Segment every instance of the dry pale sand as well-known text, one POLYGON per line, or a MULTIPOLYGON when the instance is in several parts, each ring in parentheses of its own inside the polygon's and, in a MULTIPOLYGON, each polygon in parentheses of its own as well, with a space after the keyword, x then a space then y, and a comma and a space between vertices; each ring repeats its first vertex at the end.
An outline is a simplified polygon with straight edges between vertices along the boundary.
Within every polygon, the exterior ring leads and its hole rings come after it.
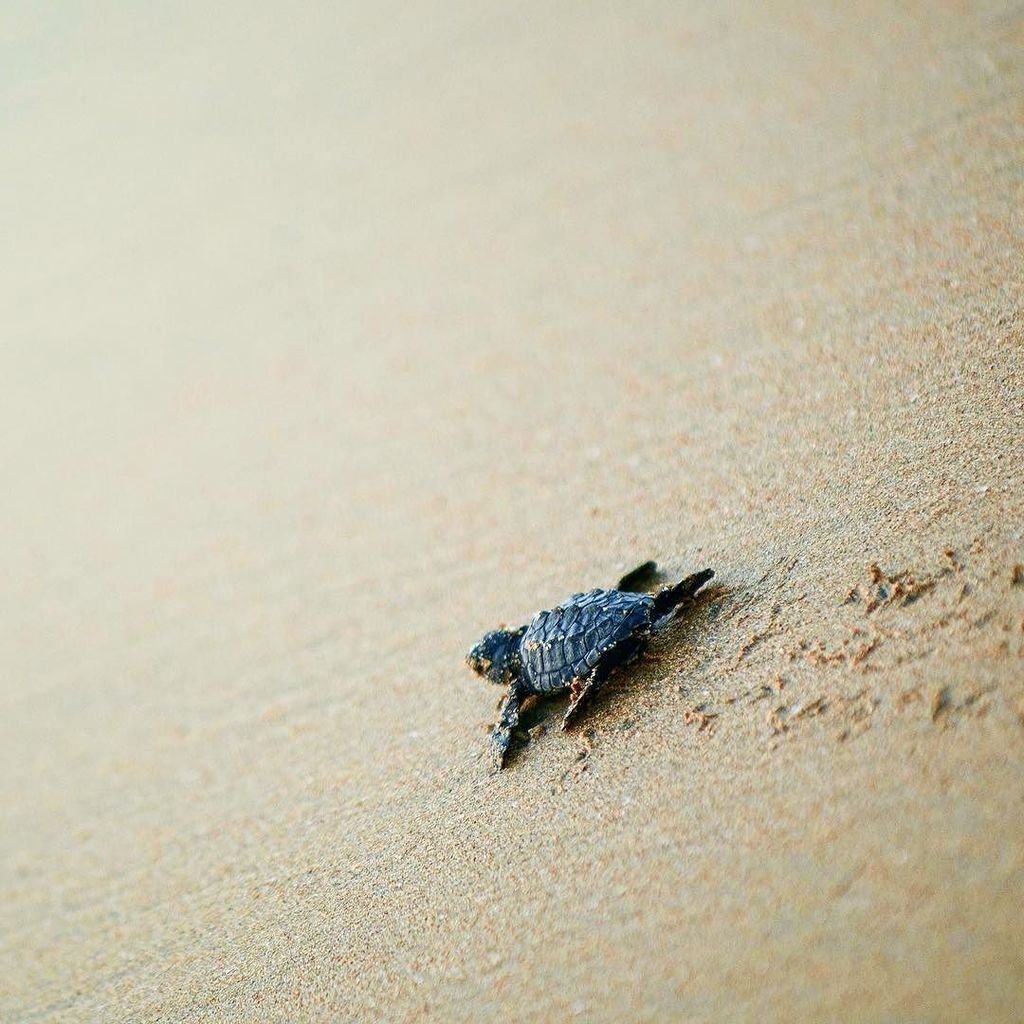
MULTIPOLYGON (((1024 584, 1013 565, 1024 562, 1024 9, 1011 3, 714 4, 472 4, 5 4, 0 19, 2 281, 0 567, 0 1019, 6 1022, 1024 1020, 1024 584), (464 669, 463 651, 498 620, 513 622, 653 555, 675 573, 713 565, 718 584, 637 670, 605 691, 581 733, 536 735, 496 779, 480 758, 498 694, 464 669)), ((557 722, 557 703, 527 723, 557 722)))

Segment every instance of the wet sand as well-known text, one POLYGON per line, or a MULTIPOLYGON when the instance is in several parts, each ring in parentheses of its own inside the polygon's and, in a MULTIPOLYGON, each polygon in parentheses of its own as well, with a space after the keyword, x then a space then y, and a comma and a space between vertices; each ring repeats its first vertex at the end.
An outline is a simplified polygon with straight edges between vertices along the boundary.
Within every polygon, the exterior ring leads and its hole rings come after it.
POLYGON ((1019 1020, 1024 999, 1024 569, 1024 244, 1024 10, 1011 4, 641 5, 466 5, 258 6, 38 10, 18 3, 3 16, 4 159, 0 413, 5 484, 0 502, 0 1018, 6 1021, 1019 1020), (507 772, 492 778, 481 755, 499 694, 466 671, 462 655, 483 631, 600 584, 650 556, 678 575, 713 566, 716 583, 637 668, 608 686, 578 733, 558 731, 562 702, 534 709, 507 772))

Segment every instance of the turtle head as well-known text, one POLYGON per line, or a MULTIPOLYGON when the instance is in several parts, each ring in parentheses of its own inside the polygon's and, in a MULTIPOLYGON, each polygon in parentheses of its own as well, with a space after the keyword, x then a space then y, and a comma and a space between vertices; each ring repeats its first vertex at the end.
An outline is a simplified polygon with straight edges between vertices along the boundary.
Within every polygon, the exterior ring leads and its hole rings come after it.
POLYGON ((491 682, 500 685, 508 685, 520 675, 522 665, 519 650, 520 641, 526 629, 524 625, 518 630, 512 631, 502 628, 487 633, 483 638, 467 655, 467 665, 475 672, 491 682))

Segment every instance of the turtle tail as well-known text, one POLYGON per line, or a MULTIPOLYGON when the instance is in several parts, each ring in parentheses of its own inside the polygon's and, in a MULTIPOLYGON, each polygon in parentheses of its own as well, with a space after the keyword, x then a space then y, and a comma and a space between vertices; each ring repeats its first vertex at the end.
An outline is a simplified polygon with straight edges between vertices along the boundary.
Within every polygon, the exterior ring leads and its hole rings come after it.
POLYGON ((714 576, 714 571, 709 568, 687 577, 678 583, 666 587, 654 596, 654 606, 652 618, 656 621, 668 617, 682 604, 690 600, 704 584, 714 576))

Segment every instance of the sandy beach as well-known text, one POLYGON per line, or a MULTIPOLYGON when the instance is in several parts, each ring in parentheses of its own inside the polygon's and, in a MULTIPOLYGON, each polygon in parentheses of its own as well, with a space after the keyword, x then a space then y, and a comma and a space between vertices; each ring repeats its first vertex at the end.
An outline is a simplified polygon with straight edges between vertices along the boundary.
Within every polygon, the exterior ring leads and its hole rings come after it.
POLYGON ((5 1022, 1024 1021, 1024 8, 1013 3, 580 3, 37 5, 15 0, 0 15, 1 161, 0 340, 0 1019, 5 1022), (484 751, 500 693, 467 671, 464 652, 486 631, 616 578, 648 557, 674 577, 712 566, 715 581, 637 666, 608 685, 577 732, 559 731, 564 698, 531 709, 506 771, 491 776, 484 751))

